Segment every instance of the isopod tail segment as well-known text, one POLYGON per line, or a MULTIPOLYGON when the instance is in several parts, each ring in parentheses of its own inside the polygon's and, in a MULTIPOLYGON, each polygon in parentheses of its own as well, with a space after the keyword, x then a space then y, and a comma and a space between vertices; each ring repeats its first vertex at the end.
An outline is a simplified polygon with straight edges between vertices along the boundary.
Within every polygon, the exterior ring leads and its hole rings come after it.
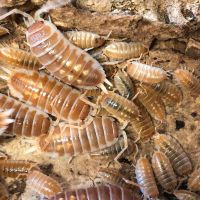
POLYGON ((11 119, 10 117, 14 110, 12 109, 6 110, 4 111, 0 109, 0 135, 2 135, 6 129, 9 124, 14 122, 14 119, 11 119))

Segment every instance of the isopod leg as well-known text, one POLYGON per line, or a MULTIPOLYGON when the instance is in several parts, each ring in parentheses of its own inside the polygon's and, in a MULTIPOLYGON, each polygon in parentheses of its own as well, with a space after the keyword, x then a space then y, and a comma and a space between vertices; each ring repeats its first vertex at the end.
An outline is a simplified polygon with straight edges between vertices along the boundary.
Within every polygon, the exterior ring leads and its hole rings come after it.
POLYGON ((126 183, 140 188, 142 186, 130 180, 123 178, 123 179, 126 183))

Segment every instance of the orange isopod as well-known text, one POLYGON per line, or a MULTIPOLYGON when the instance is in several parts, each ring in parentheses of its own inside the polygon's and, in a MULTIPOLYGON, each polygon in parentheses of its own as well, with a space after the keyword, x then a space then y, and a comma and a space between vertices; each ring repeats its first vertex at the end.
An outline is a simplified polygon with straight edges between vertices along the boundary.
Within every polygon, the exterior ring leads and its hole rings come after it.
POLYGON ((77 46, 83 49, 98 48, 96 47, 102 46, 105 42, 105 38, 95 33, 83 31, 66 31, 65 34, 70 42, 71 42, 77 46))
POLYGON ((0 107, 4 110, 8 110, 12 109, 13 113, 9 116, 15 121, 13 123, 9 124, 6 130, 5 129, 6 132, 18 135, 30 137, 31 136, 38 136, 43 134, 47 134, 50 130, 51 120, 47 114, 33 107, 27 105, 19 101, 0 93, 0 107))
POLYGON ((137 85, 138 100, 145 106, 147 110, 151 115, 153 118, 157 120, 162 122, 163 121, 166 119, 166 109, 164 103, 161 98, 160 96, 151 86, 143 84, 139 84, 141 85, 137 85))
POLYGON ((104 89, 103 82, 108 82, 106 78, 105 73, 100 63, 91 56, 86 52, 70 43, 52 23, 47 21, 40 21, 35 22, 29 27, 26 35, 27 37, 27 41, 30 47, 32 53, 37 57, 39 62, 54 76, 61 80, 65 83, 78 87, 87 88, 93 88, 98 86, 104 89))
POLYGON ((0 135, 5 132, 5 131, 8 127, 8 125, 14 122, 14 121, 11 116, 11 115, 13 112, 13 110, 11 109, 5 110, 7 111, 2 110, 2 107, 0 110, 0 135))
POLYGON ((176 70, 175 70, 174 74, 176 79, 181 86, 190 92, 190 93, 193 97, 197 97, 199 95, 200 87, 200 81, 194 74, 189 71, 185 69, 178 69, 176 70))
POLYGON ((57 181, 50 177, 38 171, 35 170, 28 174, 27 181, 26 180, 27 187, 31 188, 31 189, 39 194, 44 196, 45 197, 49 198, 63 191, 60 185, 57 181))
POLYGON ((147 52, 147 48, 145 48, 145 47, 142 43, 138 42, 133 42, 129 43, 125 42, 116 42, 107 46, 103 51, 103 52, 107 57, 119 60, 124 59, 138 58, 139 57, 143 54, 147 52))
POLYGON ((189 190, 194 191, 200 191, 200 168, 192 172, 192 174, 191 174, 189 179, 188 180, 188 186, 189 190))
POLYGON ((38 169, 36 165, 36 163, 27 161, 19 160, 0 160, 0 176, 4 177, 17 178, 26 178, 29 172, 31 172, 33 170, 38 169))
POLYGON ((66 85, 43 73, 39 73, 35 71, 24 71, 20 72, 10 71, 8 76, 3 76, 2 78, 7 80, 8 86, 12 95, 32 106, 34 106, 60 119, 65 120, 71 122, 83 120, 87 117, 90 111, 90 106, 81 99, 81 93, 77 90, 70 87, 66 85))
POLYGON ((49 135, 41 136, 39 142, 39 146, 42 151, 48 152, 55 153, 61 156, 65 155, 70 158, 78 155, 103 149, 112 145, 116 142, 120 133, 119 129, 117 125, 112 118, 106 117, 95 117, 91 123, 86 125, 84 128, 75 128, 77 127, 72 128, 67 124, 61 123, 57 126, 53 127, 49 135))
POLYGON ((167 72, 162 69, 158 67, 155 67, 138 62, 132 61, 133 62, 128 62, 127 67, 127 73, 133 78, 143 83, 147 83, 152 84, 158 83, 166 79, 167 79, 167 72))
POLYGON ((155 175, 158 181, 164 190, 169 191, 167 192, 171 192, 176 189, 177 183, 177 179, 173 169, 169 160, 165 154, 161 152, 157 151, 153 153, 152 160, 152 167, 155 175))
POLYGON ((131 101, 109 90, 107 94, 103 94, 98 98, 97 102, 110 113, 117 118, 122 120, 123 121, 131 121, 133 118, 138 117, 139 113, 139 110, 137 106, 131 101))
POLYGON ((169 105, 173 105, 179 103, 183 100, 183 96, 182 92, 179 87, 169 81, 163 81, 159 83, 154 86, 154 89, 158 92, 165 103, 165 104, 169 105))
POLYGON ((136 164, 135 172, 137 181, 140 186, 140 190, 141 190, 144 196, 144 198, 147 198, 155 200, 158 197, 159 193, 154 176, 152 168, 150 163, 147 158, 143 157, 140 157, 136 164))
POLYGON ((9 66, 16 68, 30 70, 39 70, 42 66, 38 61, 36 57, 30 53, 20 49, 9 47, 3 47, 5 48, 0 48, 0 59, 3 64, 9 66))
POLYGON ((154 141, 157 148, 165 154, 169 159, 175 172, 179 175, 181 176, 186 175, 190 173, 192 169, 192 165, 190 160, 180 143, 173 137, 170 135, 156 134, 158 135, 155 135, 154 141))
POLYGON ((3 183, 0 182, 0 200, 9 200, 9 195, 8 191, 6 187, 3 183))
POLYGON ((179 200, 199 200, 200 198, 200 196, 197 194, 196 193, 185 190, 177 190, 173 193, 178 199, 179 200))

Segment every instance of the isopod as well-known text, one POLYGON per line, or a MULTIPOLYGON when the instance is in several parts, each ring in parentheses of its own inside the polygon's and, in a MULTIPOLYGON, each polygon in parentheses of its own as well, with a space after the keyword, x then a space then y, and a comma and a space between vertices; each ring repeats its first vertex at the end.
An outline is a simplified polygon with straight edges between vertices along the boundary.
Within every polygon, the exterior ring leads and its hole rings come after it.
POLYGON ((200 191, 200 169, 196 169, 198 170, 193 171, 188 180, 188 186, 189 190, 194 191, 200 191))
POLYGON ((88 115, 90 111, 90 106, 81 99, 81 93, 77 90, 70 87, 43 73, 39 73, 35 71, 23 71, 19 72, 17 71, 7 70, 9 74, 6 76, 3 75, 3 77, 0 75, 3 79, 6 79, 11 94, 19 99, 24 102, 32 106, 34 106, 60 119, 70 121, 77 121, 84 120, 88 115))
POLYGON ((58 193, 62 192, 62 189, 60 185, 57 181, 50 177, 38 171, 35 170, 28 174, 27 181, 26 180, 27 187, 31 188, 33 190, 39 194, 44 196, 45 197, 50 198, 57 194, 58 193))
MULTIPOLYGON (((121 137, 117 140, 117 142, 111 146, 96 152, 89 154, 93 157, 98 156, 96 157, 101 156, 108 156, 115 155, 113 156, 117 155, 125 148, 124 139, 125 138, 121 137)), ((136 152, 136 146, 133 140, 132 140, 128 138, 128 146, 126 150, 123 155, 127 156, 131 155, 135 150, 136 152)))
POLYGON ((185 190, 177 190, 173 193, 178 199, 179 200, 199 200, 200 198, 200 196, 197 194, 196 193, 185 190))
POLYGON ((133 84, 130 78, 126 73, 119 70, 115 75, 114 78, 114 84, 117 89, 122 96, 128 99, 129 99, 133 98, 134 94, 134 89, 135 89, 133 84))
POLYGON ((39 70, 42 66, 38 61, 36 57, 30 53, 23 50, 11 47, 3 47, 5 48, 0 48, 0 57, 1 63, 2 61, 4 65, 11 66, 15 68, 30 70, 35 70, 35 71, 39 70))
POLYGON ((17 178, 26 178, 29 172, 31 172, 33 170, 38 169, 36 165, 36 163, 27 161, 19 160, 0 160, 0 176, 4 177, 17 178))
POLYGON ((139 62, 131 61, 133 62, 128 62, 127 67, 127 73, 133 78, 143 83, 147 83, 152 84, 158 83, 166 79, 167 79, 167 72, 162 69, 161 68, 148 65, 139 62))
POLYGON ((5 110, 7 111, 2 110, 2 107, 0 110, 0 135, 7 129, 8 125, 14 122, 14 121, 11 116, 11 115, 13 112, 13 110, 11 109, 5 110))
POLYGON ((174 74, 176 79, 180 85, 184 88, 189 91, 192 96, 195 97, 199 96, 200 86, 200 81, 194 74, 189 71, 185 69, 178 69, 176 70, 175 70, 174 74))
POLYGON ((13 123, 9 124, 6 130, 5 129, 6 132, 18 135, 30 137, 31 136, 38 136, 43 134, 47 134, 50 130, 51 120, 47 114, 33 107, 27 105, 13 98, 0 93, 0 105, 1 109, 6 110, 11 110, 13 111, 11 115, 10 116, 14 121, 13 123))
POLYGON ((140 186, 140 188, 145 198, 154 199, 154 200, 158 198, 159 193, 154 176, 152 168, 150 163, 147 158, 143 157, 140 157, 136 164, 135 172, 137 181, 140 186))
POLYGON ((124 188, 112 185, 103 185, 101 186, 93 187, 81 189, 79 189, 72 191, 68 191, 58 194, 50 199, 51 200, 78 200, 76 199, 85 200, 138 200, 138 197, 137 199, 134 193, 133 193, 129 190, 124 189, 124 188))
POLYGON ((110 113, 117 118, 123 121, 131 121, 131 120, 139 115, 139 111, 137 106, 131 101, 111 91, 108 91, 108 94, 103 94, 98 98, 97 102, 110 113))
POLYGON ((119 60, 121 59, 126 60, 124 59, 138 58, 143 54, 147 52, 147 49, 142 43, 138 42, 133 42, 129 43, 125 42, 116 42, 107 46, 103 51, 103 52, 106 56, 110 58, 119 60))
POLYGON ((180 143, 173 137, 170 135, 157 134, 154 139, 156 147, 161 151, 168 157, 173 168, 176 173, 181 176, 186 175, 190 173, 192 169, 192 165, 190 160, 180 143))
POLYGON ((56 153, 61 156, 65 155, 70 158, 74 156, 103 149, 112 145, 117 141, 119 134, 119 129, 117 125, 112 118, 106 117, 95 117, 91 123, 84 128, 73 128, 61 122, 58 126, 53 127, 49 135, 41 136, 39 142, 39 146, 42 151, 47 152, 56 153))
POLYGON ((105 42, 105 38, 95 33, 83 31, 66 31, 65 34, 70 42, 71 42, 77 46, 83 49, 98 48, 96 47, 102 46, 105 42))
POLYGON ((159 83, 154 86, 154 89, 158 92, 165 103, 165 104, 169 105, 173 105, 181 102, 183 98, 183 96, 182 92, 179 87, 169 81, 163 81, 159 83))
POLYGON ((164 190, 169 191, 167 192, 171 192, 176 189, 177 183, 177 179, 173 169, 169 160, 165 154, 161 152, 157 151, 156 153, 155 151, 152 157, 152 167, 155 175, 158 181, 164 190))
POLYGON ((8 191, 6 187, 3 183, 0 182, 0 200, 9 200, 9 195, 8 191))
POLYGON ((162 122, 163 121, 166 119, 166 109, 164 103, 161 98, 159 94, 150 86, 149 85, 141 84, 142 85, 137 85, 138 100, 144 105, 147 110, 151 115, 153 118, 157 120, 162 122))

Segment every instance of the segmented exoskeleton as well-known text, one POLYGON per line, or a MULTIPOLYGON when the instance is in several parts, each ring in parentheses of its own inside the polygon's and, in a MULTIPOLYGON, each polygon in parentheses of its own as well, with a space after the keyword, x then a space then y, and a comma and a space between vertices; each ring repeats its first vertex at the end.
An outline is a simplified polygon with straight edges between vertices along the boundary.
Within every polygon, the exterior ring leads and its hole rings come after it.
POLYGON ((68 31, 64 33, 67 37, 69 41, 70 41, 77 46, 83 49, 98 48, 96 47, 102 46, 105 42, 105 38, 95 33, 83 31, 68 31))
POLYGON ((191 72, 185 69, 178 69, 174 71, 174 75, 176 79, 181 86, 182 87, 189 91, 192 96, 194 97, 198 97, 200 93, 199 94, 200 88, 200 80, 191 72))
POLYGON ((21 71, 21 72, 10 70, 11 71, 6 70, 9 74, 5 76, 0 75, 1 78, 6 79, 11 94, 16 97, 30 105, 34 106, 60 119, 65 120, 70 122, 81 121, 87 118, 90 111, 90 106, 81 99, 81 93, 77 90, 70 87, 66 85, 43 73, 39 73, 35 71, 21 71))
POLYGON ((179 200, 199 200, 200 198, 200 196, 197 194, 193 192, 191 192, 187 190, 177 190, 173 193, 178 199, 179 200))
POLYGON ((5 131, 8 127, 8 125, 14 122, 14 121, 11 116, 13 112, 13 109, 11 109, 3 110, 1 107, 0 112, 0 135, 5 132, 5 131))
POLYGON ((158 181, 165 191, 171 192, 176 189, 177 183, 177 179, 170 162, 166 155, 164 153, 157 151, 153 153, 152 160, 152 167, 155 175, 158 181))
POLYGON ((0 61, 3 62, 4 65, 11 67, 17 68, 19 69, 34 70, 36 71, 40 69, 42 66, 38 61, 36 57, 32 54, 23 50, 11 47, 3 47, 5 48, 0 48, 0 61))
POLYGON ((112 118, 106 117, 95 117, 91 123, 85 126, 85 128, 72 128, 67 124, 61 123, 57 126, 53 127, 49 135, 45 135, 40 137, 39 144, 41 150, 47 152, 56 153, 61 156, 64 155, 68 156, 69 158, 85 153, 92 152, 103 149, 112 145, 116 142, 120 133, 117 125, 112 118))
POLYGON ((26 180, 27 187, 31 188, 33 190, 43 196, 50 198, 59 193, 62 192, 62 189, 60 185, 57 181, 50 177, 38 171, 35 170, 28 174, 27 181, 26 180))
POLYGON ((194 191, 200 191, 200 169, 197 169, 195 170, 191 173, 189 178, 188 181, 188 186, 189 190, 194 191))
POLYGON ((12 110, 12 112, 9 116, 13 119, 13 123, 9 124, 5 131, 9 133, 10 133, 18 135, 30 137, 31 136, 38 136, 43 134, 47 134, 49 132, 51 124, 51 120, 47 114, 33 107, 27 105, 13 98, 0 93, 0 107, 4 110, 12 110))
POLYGON ((192 169, 192 165, 190 160, 180 143, 173 137, 171 135, 167 135, 159 134, 157 136, 156 134, 154 139, 156 147, 166 155, 169 159, 175 172, 179 175, 184 176, 182 175, 186 175, 190 173, 192 169))
POLYGON ((107 186, 102 185, 102 186, 86 188, 82 189, 78 189, 73 191, 68 191, 58 194, 54 197, 49 200, 61 200, 59 199, 68 200, 76 199, 87 200, 137 200, 134 193, 133 193, 129 190, 124 189, 124 188, 112 185, 105 185, 107 186))
POLYGON ((127 73, 133 78, 143 83, 147 83, 152 84, 158 83, 166 79, 167 79, 167 72, 162 69, 158 67, 155 67, 138 62, 131 61, 133 62, 127 62, 127 73))
POLYGON ((126 43, 128 42, 116 42, 107 46, 103 51, 103 52, 107 57, 119 60, 122 59, 126 60, 124 59, 138 58, 143 54, 147 52, 147 49, 142 43, 138 42, 126 43))

